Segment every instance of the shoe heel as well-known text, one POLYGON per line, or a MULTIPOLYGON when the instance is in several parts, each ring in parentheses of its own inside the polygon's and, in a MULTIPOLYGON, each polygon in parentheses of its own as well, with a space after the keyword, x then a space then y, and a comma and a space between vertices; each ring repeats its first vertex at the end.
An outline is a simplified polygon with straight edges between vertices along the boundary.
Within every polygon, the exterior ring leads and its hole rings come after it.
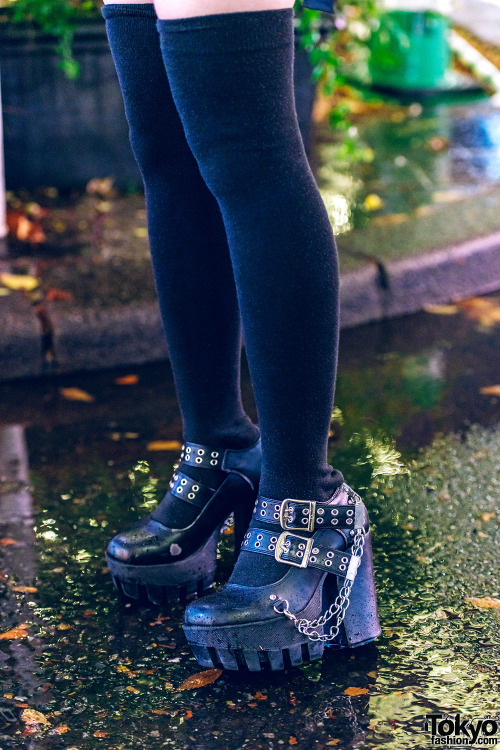
POLYGON ((349 647, 360 646, 373 640, 379 636, 381 631, 377 610, 376 591, 375 586, 370 531, 365 536, 363 556, 351 590, 349 605, 346 612, 343 624, 344 636, 341 640, 349 647))

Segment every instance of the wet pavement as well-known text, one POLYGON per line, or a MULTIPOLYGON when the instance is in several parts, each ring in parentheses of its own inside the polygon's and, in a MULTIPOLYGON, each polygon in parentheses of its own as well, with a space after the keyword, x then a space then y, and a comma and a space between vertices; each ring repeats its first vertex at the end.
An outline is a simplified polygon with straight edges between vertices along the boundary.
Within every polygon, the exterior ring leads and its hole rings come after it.
MULTIPOLYGON (((424 715, 434 712, 458 712, 468 719, 500 714, 498 689, 499 609, 476 606, 500 599, 498 545, 500 480, 500 295, 429 313, 344 332, 330 451, 331 460, 366 498, 374 528, 374 548, 383 636, 376 643, 347 653, 328 650, 324 660, 280 675, 204 675, 216 680, 196 689, 182 682, 201 670, 188 652, 181 629, 182 609, 141 608, 118 601, 102 556, 109 536, 147 512, 164 493, 178 450, 180 421, 168 365, 4 383, 0 388, 0 747, 4 750, 183 748, 222 750, 329 747, 395 750, 430 746, 429 735, 423 732, 424 715)), ((228 576, 231 565, 231 533, 221 536, 218 583, 228 576)), ((254 415, 250 385, 244 377, 244 400, 254 415)))

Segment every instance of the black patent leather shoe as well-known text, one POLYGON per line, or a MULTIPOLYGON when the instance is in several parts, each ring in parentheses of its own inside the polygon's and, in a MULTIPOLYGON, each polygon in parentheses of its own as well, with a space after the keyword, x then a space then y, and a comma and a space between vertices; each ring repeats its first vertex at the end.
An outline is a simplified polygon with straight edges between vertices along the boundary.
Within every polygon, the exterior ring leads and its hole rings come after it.
POLYGON ((283 567, 283 577, 275 583, 257 587, 228 583, 218 592, 188 606, 185 613, 184 630, 197 661, 204 667, 222 667, 231 670, 259 671, 263 669, 280 670, 321 658, 326 644, 342 648, 359 646, 374 640, 380 633, 373 573, 368 514, 359 496, 344 484, 327 503, 290 499, 279 501, 259 496, 253 514, 276 529, 253 528, 246 533, 242 545, 243 550, 256 553, 256 566, 260 555, 272 555, 283 567))
POLYGON ((149 599, 153 604, 164 604, 183 600, 192 595, 202 595, 212 586, 215 574, 217 546, 221 528, 228 517, 234 512, 235 546, 237 550, 249 522, 257 495, 261 464, 261 443, 260 438, 252 447, 240 450, 232 449, 218 450, 192 443, 185 443, 168 492, 157 510, 128 531, 120 533, 111 540, 106 553, 107 563, 116 586, 122 595, 135 600, 149 599), (163 503, 172 502, 172 496, 187 503, 197 511, 194 520, 184 528, 169 528, 155 517, 163 503), (226 476, 218 488, 214 489, 200 481, 192 479, 183 472, 183 468, 190 465, 225 472, 226 476))

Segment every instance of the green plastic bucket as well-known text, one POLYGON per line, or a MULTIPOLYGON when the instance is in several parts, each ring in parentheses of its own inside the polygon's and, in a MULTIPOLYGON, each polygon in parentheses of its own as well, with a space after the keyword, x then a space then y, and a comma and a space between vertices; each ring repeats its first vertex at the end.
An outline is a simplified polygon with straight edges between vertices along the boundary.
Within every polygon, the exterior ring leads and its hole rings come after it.
POLYGON ((370 42, 370 51, 369 68, 373 84, 401 89, 429 89, 438 88, 442 83, 450 63, 450 46, 449 41, 450 21, 440 13, 429 10, 422 11, 392 10, 382 14, 380 18, 380 27, 372 35, 370 42))

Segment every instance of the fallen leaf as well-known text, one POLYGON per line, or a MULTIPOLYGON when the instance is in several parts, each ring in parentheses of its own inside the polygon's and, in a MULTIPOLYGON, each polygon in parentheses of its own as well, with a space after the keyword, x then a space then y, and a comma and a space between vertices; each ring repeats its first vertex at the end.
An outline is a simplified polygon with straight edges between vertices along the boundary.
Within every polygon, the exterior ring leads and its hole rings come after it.
POLYGON ((211 669, 195 674, 185 679, 177 689, 179 691, 198 688, 215 682, 222 674, 222 670, 218 669, 211 669))
POLYGON ((64 734, 68 732, 69 728, 67 725, 60 725, 56 727, 55 727, 53 731, 59 734, 64 734))
POLYGON ((477 608, 500 608, 500 599, 485 597, 484 598, 466 597, 464 600, 465 602, 470 604, 477 608))
POLYGON ((62 631, 71 629, 71 625, 64 623, 60 623, 57 625, 57 629, 62 631))
POLYGON ((31 586, 13 586, 11 590, 15 592, 26 593, 35 593, 39 590, 35 587, 31 586))
POLYGON ((154 709, 153 708, 152 713, 159 715, 170 715, 170 712, 165 710, 159 709, 154 709))
POLYGON ((369 691, 367 688, 349 687, 344 692, 344 694, 351 696, 357 696, 369 693, 369 691))
POLYGON ((495 518, 497 513, 493 512, 484 512, 482 513, 481 514, 481 520, 487 522, 495 518))
POLYGON ((247 705, 252 708, 258 707, 256 706, 259 705, 255 702, 249 702, 247 705))
POLYGON ((376 194, 370 194, 366 196, 364 202, 364 206, 366 210, 371 211, 378 210, 385 204, 381 197, 376 194))
POLYGON ((53 301, 72 302, 74 298, 71 292, 63 290, 56 288, 50 288, 46 293, 45 298, 49 301, 53 301))
POLYGON ((27 275, 13 274, 6 272, 2 272, 0 275, 0 282, 6 287, 12 290, 18 290, 31 291, 38 287, 39 283, 38 279, 35 277, 27 275))
POLYGON ((133 231, 134 236, 138 238, 146 238, 148 235, 148 231, 146 227, 135 227, 133 231))
POLYGON ((98 731, 94 732, 93 736, 99 738, 104 738, 108 736, 108 732, 100 730, 96 730, 98 731))
POLYGON ((41 713, 33 709, 25 709, 21 715, 21 719, 25 724, 30 725, 42 725, 46 726, 50 725, 50 724, 46 717, 41 713))
POLYGON ((431 314, 446 315, 453 315, 458 313, 459 309, 457 305, 450 304, 448 305, 425 305, 423 309, 426 312, 431 314))
POLYGON ((96 615, 96 611, 92 609, 86 609, 83 613, 83 617, 87 618, 92 616, 96 615))
POLYGON ((70 387, 66 388, 59 388, 60 393, 64 399, 72 401, 93 402, 95 399, 95 397, 83 390, 75 387, 70 387))
POLYGON ((1 538, 0 541, 0 546, 8 546, 17 544, 17 541, 11 538, 6 537, 8 538, 1 538))
POLYGON ((191 710, 187 710, 185 716, 186 719, 191 719, 193 716, 193 712, 191 710))
POLYGON ((337 745, 340 741, 340 739, 332 739, 327 742, 327 746, 333 746, 337 745))
POLYGON ((0 640, 13 640, 22 638, 28 635, 26 628, 22 626, 20 626, 0 634, 0 640))
POLYGON ((491 385, 493 386, 488 386, 480 388, 479 392, 483 395, 489 395, 500 396, 500 385, 491 385))
POLYGON ((298 741, 295 736, 290 736, 289 741, 289 745, 295 745, 299 742, 298 741))
POLYGON ((368 676, 374 679, 377 677, 377 672, 375 671, 371 671, 367 673, 367 677, 368 676))
POLYGON ((147 446, 147 450, 152 451, 177 451, 182 449, 182 445, 179 441, 171 440, 166 441, 159 440, 150 442, 147 446))
POLYGON ((126 690, 130 692, 135 694, 139 694, 140 692, 140 690, 133 686, 129 685, 127 687, 126 685, 126 690))
POLYGON ((268 696, 263 694, 259 691, 257 691, 254 697, 255 697, 256 700, 260 701, 264 701, 268 700, 268 696))
POLYGON ((118 385, 133 385, 137 384, 139 380, 139 376, 136 374, 127 375, 115 378, 114 383, 118 385))

